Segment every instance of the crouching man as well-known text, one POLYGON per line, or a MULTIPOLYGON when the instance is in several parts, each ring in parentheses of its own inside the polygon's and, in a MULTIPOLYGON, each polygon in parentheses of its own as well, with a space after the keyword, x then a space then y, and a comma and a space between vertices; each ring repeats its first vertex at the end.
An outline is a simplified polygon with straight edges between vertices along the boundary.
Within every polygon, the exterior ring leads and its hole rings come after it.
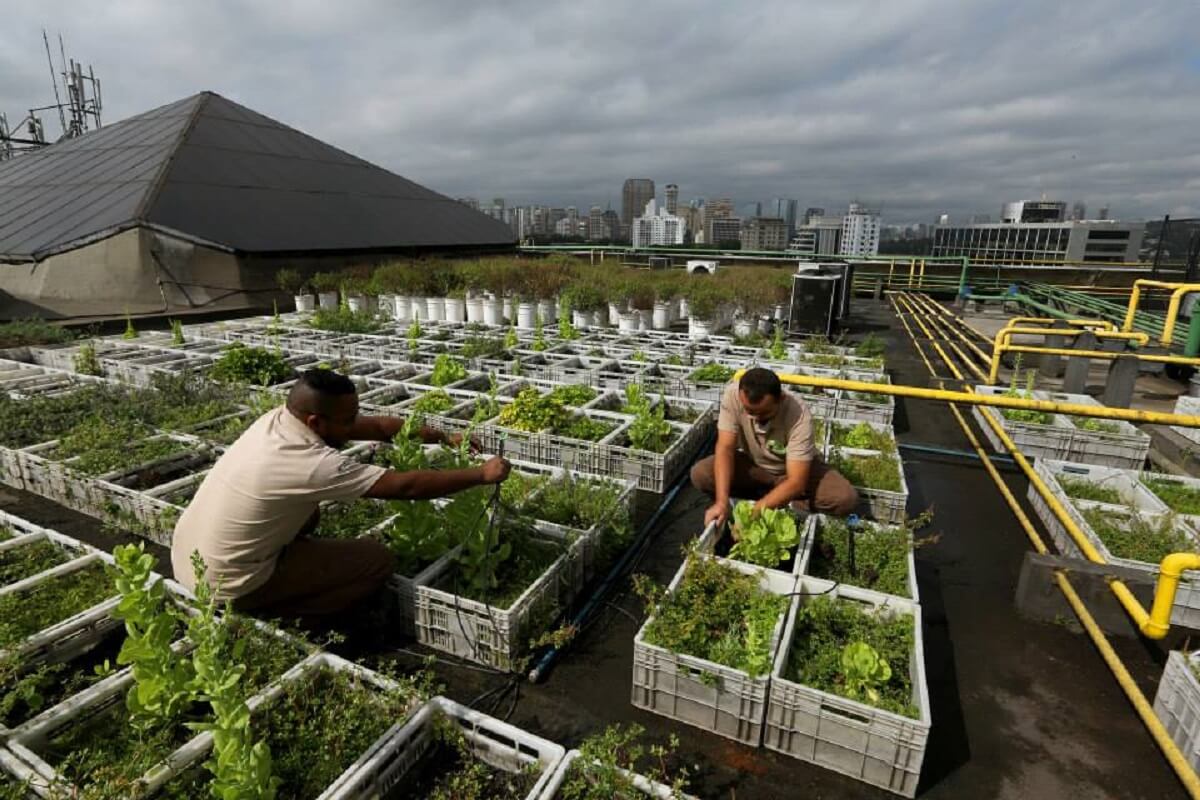
POLYGON ((783 507, 790 503, 797 510, 844 516, 853 512, 858 503, 858 493, 845 477, 822 461, 814 445, 812 414, 801 399, 792 393, 784 393, 778 377, 769 369, 755 368, 746 371, 738 381, 731 381, 722 392, 715 454, 694 464, 690 479, 696 488, 712 497, 714 501, 705 514, 705 526, 714 521, 722 524, 728 515, 730 497, 757 500, 756 509, 783 507))

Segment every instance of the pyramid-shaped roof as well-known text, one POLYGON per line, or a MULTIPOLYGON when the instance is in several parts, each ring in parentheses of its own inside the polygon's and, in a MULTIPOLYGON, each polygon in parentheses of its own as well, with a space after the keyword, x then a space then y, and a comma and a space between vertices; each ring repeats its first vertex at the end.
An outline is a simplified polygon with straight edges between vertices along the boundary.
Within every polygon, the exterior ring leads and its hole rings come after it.
POLYGON ((513 244, 515 236, 505 225, 458 202, 208 91, 0 163, 0 260, 35 260, 138 225, 155 227, 203 243, 247 253, 379 250, 513 244))

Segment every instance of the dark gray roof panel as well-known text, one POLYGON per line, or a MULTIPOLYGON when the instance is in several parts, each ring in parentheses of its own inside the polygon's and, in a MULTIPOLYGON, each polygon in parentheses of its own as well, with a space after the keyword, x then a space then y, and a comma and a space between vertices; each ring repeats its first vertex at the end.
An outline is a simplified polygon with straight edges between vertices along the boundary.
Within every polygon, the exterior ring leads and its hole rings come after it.
POLYGON ((243 252, 281 252, 510 244, 515 240, 507 226, 433 191, 214 94, 203 93, 147 112, 88 134, 0 164, 0 256, 35 257, 100 233, 141 223, 160 225, 243 252))

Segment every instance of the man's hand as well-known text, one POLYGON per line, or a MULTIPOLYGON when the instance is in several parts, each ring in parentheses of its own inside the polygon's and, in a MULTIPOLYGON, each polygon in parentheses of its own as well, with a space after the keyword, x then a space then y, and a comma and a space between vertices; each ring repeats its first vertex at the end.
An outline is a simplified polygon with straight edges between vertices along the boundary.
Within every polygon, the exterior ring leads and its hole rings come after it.
POLYGON ((706 527, 710 524, 715 521, 719 526, 724 524, 727 518, 729 508, 727 503, 718 502, 713 504, 706 510, 704 518, 704 526, 706 527))
MULTIPOLYGON (((460 433, 447 436, 445 440, 447 445, 456 448, 460 447, 463 440, 464 434, 460 433)), ((469 449, 472 454, 479 454, 482 450, 481 443, 474 437, 469 440, 469 449)))
POLYGON ((511 470, 511 464, 505 459, 499 456, 493 456, 479 468, 482 478, 482 482, 486 484, 495 484, 502 483, 508 476, 511 470))

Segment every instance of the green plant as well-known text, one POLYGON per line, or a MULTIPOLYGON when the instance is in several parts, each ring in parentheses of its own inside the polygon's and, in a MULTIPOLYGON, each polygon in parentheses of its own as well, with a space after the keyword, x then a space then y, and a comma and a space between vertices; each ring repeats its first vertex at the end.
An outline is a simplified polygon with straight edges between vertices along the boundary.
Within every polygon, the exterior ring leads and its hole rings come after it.
POLYGON ((1090 417, 1070 416, 1069 419, 1075 427, 1088 432, 1113 433, 1120 433, 1120 427, 1116 422, 1112 422, 1090 417))
POLYGON ((548 345, 545 338, 543 321, 540 312, 537 316, 535 324, 535 334, 531 347, 534 351, 541 352, 547 349, 548 345))
POLYGON ((912 530, 925 523, 925 515, 902 526, 885 526, 861 520, 852 527, 847 520, 834 517, 821 517, 817 528, 808 570, 813 576, 897 596, 909 597, 908 555, 912 547, 912 530))
POLYGON ((518 430, 533 432, 557 429, 564 423, 564 419, 568 414, 561 400, 542 394, 536 387, 526 386, 520 390, 512 402, 503 407, 497 417, 498 424, 518 430))
MULTIPOLYGON (((865 422, 859 422, 852 427, 845 425, 834 423, 832 444, 856 449, 873 450, 890 453, 895 451, 895 440, 888 432, 878 430, 865 422)), ((814 428, 814 439, 816 433, 814 428)))
POLYGON ((314 290, 320 293, 336 292, 339 288, 343 280, 343 275, 333 272, 318 272, 311 277, 310 283, 314 290))
POLYGON ((829 460, 831 465, 840 472, 855 486, 871 489, 895 492, 901 491, 900 463, 896 457, 884 454, 874 455, 849 454, 842 451, 833 450, 829 460))
POLYGON ((1175 512, 1192 515, 1200 515, 1200 488, 1190 486, 1185 483, 1165 478, 1145 478, 1141 481, 1146 486, 1175 512))
POLYGON ((122 335, 122 339, 130 340, 138 338, 139 334, 135 328, 130 314, 126 311, 126 321, 127 323, 126 328, 122 335))
POLYGON ((71 331, 66 328, 35 318, 23 320, 16 320, 0 324, 0 348, 11 348, 32 345, 53 344, 71 341, 74 337, 71 331))
POLYGON ((1123 515, 1097 508, 1087 508, 1080 512, 1092 530, 1114 557, 1158 565, 1167 555, 1177 552, 1195 552, 1197 547, 1191 536, 1184 532, 1183 526, 1173 514, 1156 520, 1133 513, 1123 515))
POLYGON ((671 798, 681 798, 687 787, 689 772, 686 767, 681 767, 672 775, 668 765, 679 746, 677 737, 671 736, 667 745, 652 745, 647 747, 640 742, 645 730, 639 725, 634 724, 628 726, 610 725, 603 732, 591 735, 579 745, 580 755, 572 764, 557 796, 565 800, 632 800, 643 796, 628 773, 639 773, 650 780, 669 787, 671 798))
POLYGON ((100 363, 94 342, 89 341, 80 345, 78 350, 74 357, 74 368, 76 372, 87 375, 100 376, 103 374, 103 369, 100 363))
POLYGON ((172 334, 172 345, 179 346, 184 345, 186 341, 183 331, 183 325, 182 320, 176 319, 172 319, 170 322, 172 334))
POLYGON ((397 512, 396 508, 392 503, 366 498, 361 498, 353 501, 329 504, 321 507, 319 523, 312 536, 320 538, 336 538, 343 539, 356 538, 397 512))
POLYGON ((108 419, 97 414, 80 422, 61 438, 51 457, 58 459, 73 459, 69 466, 76 471, 95 476, 157 461, 191 449, 191 444, 164 437, 148 438, 154 431, 143 423, 130 419, 108 419))
POLYGON ((213 364, 208 374, 215 381, 230 383, 253 383, 264 386, 268 386, 285 381, 293 376, 294 371, 281 354, 258 347, 248 346, 240 342, 235 342, 227 347, 224 352, 213 364))
POLYGON ((344 302, 333 308, 319 308, 314 311, 307 321, 307 325, 313 329, 344 333, 371 333, 379 330, 382 324, 373 314, 367 311, 353 311, 344 302))
POLYGON ((913 718, 918 718, 918 710, 912 701, 912 688, 909 672, 915 637, 912 617, 883 606, 873 610, 864 609, 861 603, 827 596, 805 598, 797 614, 792 643, 784 673, 786 679, 819 690, 862 701, 881 709, 913 718), (864 657, 867 653, 857 646, 852 653, 857 663, 850 665, 844 663, 847 646, 858 643, 868 645, 875 654, 874 663, 864 657), (890 673, 885 679, 879 661, 887 663, 890 673), (859 681, 851 685, 850 678, 855 678, 859 681))
POLYGON ((594 399, 597 395, 596 390, 589 386, 581 384, 558 386, 549 393, 549 397, 566 405, 573 406, 582 406, 594 399))
POLYGON ((422 335, 422 330, 419 319, 414 316, 407 330, 407 340, 411 351, 417 351, 422 335))
POLYGON ((36 541, 0 551, 0 587, 12 584, 63 563, 68 560, 66 550, 45 539, 36 541))
POLYGON ((396 569, 399 574, 412 577, 449 550, 453 545, 451 534, 452 529, 443 514, 429 501, 399 501, 394 504, 396 516, 388 526, 381 531, 381 537, 397 559, 396 569))
POLYGON ((689 556, 683 578, 673 592, 666 594, 644 576, 635 576, 635 590, 645 601, 651 618, 646 625, 643 636, 648 643, 679 653, 690 655, 744 671, 752 677, 758 677, 770 671, 772 636, 788 604, 788 599, 762 589, 757 578, 742 573, 713 559, 689 556))
POLYGON ((865 358, 877 358, 883 356, 886 350, 886 344, 884 340, 872 332, 867 335, 855 348, 855 355, 865 358))
POLYGON ((301 274, 298 270, 291 268, 282 268, 276 272, 276 280, 279 287, 290 294, 295 295, 299 295, 305 292, 308 287, 308 282, 301 274))
POLYGON ((631 384, 626 387, 626 399, 624 410, 635 415, 626 433, 631 445, 635 448, 656 453, 664 453, 671 441, 673 431, 666 419, 666 401, 661 401, 656 405, 652 405, 647 394, 639 384, 631 384))
POLYGON ((433 414, 440 414, 450 409, 456 404, 455 400, 443 390, 435 389, 422 395, 409 407, 411 411, 422 415, 433 414))
POLYGON ((153 575, 154 559, 140 544, 118 546, 113 552, 115 563, 115 585, 122 598, 113 615, 125 623, 126 637, 117 658, 117 664, 130 665, 134 683, 125 697, 130 724, 144 734, 168 720, 176 719, 198 699, 197 676, 191 661, 174 653, 170 645, 180 627, 181 615, 167 598, 164 582, 153 575))
POLYGON ((843 651, 841 661, 844 674, 844 685, 847 696, 856 700, 863 699, 873 705, 878 705, 881 696, 879 689, 890 680, 892 673, 889 663, 880 657, 877 651, 865 642, 857 641, 847 645, 843 651))
POLYGON ((510 325, 509 329, 506 332, 503 342, 505 349, 512 349, 518 346, 519 340, 516 328, 510 325))
POLYGON ((784 325, 776 324, 773 339, 768 351, 769 357, 773 360, 779 361, 786 360, 789 356, 789 349, 785 340, 784 325))
POLYGON ((567 304, 563 304, 559 314, 558 325, 558 335, 560 339, 567 340, 572 340, 579 339, 581 335, 580 333, 571 322, 571 307, 567 304))
POLYGON ((392 447, 383 451, 383 459, 390 468, 401 472, 424 469, 430 467, 421 433, 423 426, 423 417, 418 413, 410 413, 404 420, 400 429, 393 438, 392 447))
POLYGON ((529 795, 538 778, 538 767, 534 764, 522 770, 511 773, 494 767, 478 757, 457 723, 440 715, 433 719, 431 736, 434 745, 423 761, 427 767, 419 770, 406 781, 404 796, 429 800, 521 800, 529 795))
POLYGON ((436 357, 430 381, 433 386, 442 387, 452 383, 466 379, 468 375, 466 367, 459 360, 448 354, 444 353, 436 357))
POLYGON ((708 363, 696 369, 687 378, 694 383, 703 383, 722 384, 730 381, 736 372, 734 368, 715 363, 708 363))
POLYGON ((1121 495, 1116 488, 1081 478, 1076 478, 1061 474, 1056 476, 1058 484, 1069 497, 1115 505, 1122 504, 1121 495))
POLYGON ((29 588, 0 596, 0 648, 4 648, 104 601, 114 595, 111 581, 102 564, 94 563, 88 566, 46 579, 29 588))
POLYGON ((212 708, 212 722, 187 723, 195 731, 210 731, 213 736, 213 755, 204 765, 214 775, 209 794, 223 800, 274 800, 281 781, 272 775, 271 751, 265 742, 254 740, 251 730, 251 714, 246 701, 246 691, 240 684, 246 671, 244 662, 245 640, 239 640, 229 649, 229 627, 217 617, 218 604, 206 579, 204 565, 199 553, 193 553, 192 561, 196 576, 196 596, 199 613, 188 619, 188 636, 195 646, 192 658, 196 684, 212 708))
POLYGON ((739 501, 733 508, 733 521, 737 539, 729 554, 731 558, 765 567, 774 568, 791 558, 799 542, 799 536, 795 519, 787 509, 764 508, 756 512, 752 501, 739 501))
MULTIPOLYGON (((1021 359, 1018 355, 1012 374, 1009 388, 1004 392, 1002 396, 1024 399, 1031 399, 1036 376, 1034 370, 1029 370, 1026 376, 1024 392, 1017 388, 1020 374, 1021 359)), ((1031 424, 1048 425, 1052 424, 1052 417, 1049 413, 1030 409, 1010 409, 1006 408, 1001 410, 1002 415, 1007 419, 1012 421, 1031 424)))

